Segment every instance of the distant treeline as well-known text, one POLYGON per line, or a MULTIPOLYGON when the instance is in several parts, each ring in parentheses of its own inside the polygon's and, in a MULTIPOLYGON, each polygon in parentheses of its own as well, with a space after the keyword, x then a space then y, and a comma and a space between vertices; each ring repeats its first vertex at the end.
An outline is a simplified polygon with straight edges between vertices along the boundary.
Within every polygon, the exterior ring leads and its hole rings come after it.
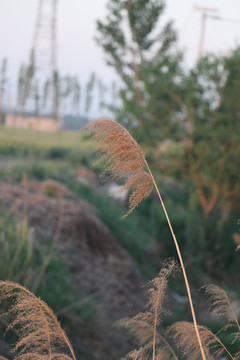
POLYGON ((9 62, 7 58, 2 59, 0 63, 0 115, 9 110, 20 113, 30 113, 36 115, 42 115, 51 114, 56 117, 65 115, 66 114, 77 117, 82 116, 89 119, 93 116, 102 116, 104 112, 113 107, 117 100, 118 95, 116 83, 112 82, 110 85, 106 85, 94 72, 89 75, 89 79, 84 83, 80 81, 80 78, 76 75, 62 75, 59 71, 55 71, 50 78, 42 78, 35 64, 34 55, 32 53, 30 64, 26 65, 24 64, 20 66, 15 88, 11 88, 8 73, 9 62))

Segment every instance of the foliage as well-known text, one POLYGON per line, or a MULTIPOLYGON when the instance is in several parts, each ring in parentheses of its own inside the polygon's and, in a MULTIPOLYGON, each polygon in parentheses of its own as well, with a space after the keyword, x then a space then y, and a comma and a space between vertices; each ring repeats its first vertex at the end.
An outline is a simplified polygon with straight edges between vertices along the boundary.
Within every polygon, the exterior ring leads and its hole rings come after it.
MULTIPOLYGON (((163 331, 162 321, 164 317, 169 317, 170 312, 166 307, 169 302, 167 302, 167 285, 170 277, 177 269, 177 265, 171 258, 163 266, 157 277, 149 283, 149 299, 145 311, 138 314, 134 318, 120 320, 119 325, 127 327, 135 336, 139 345, 139 348, 128 353, 124 359, 143 360, 157 359, 172 360, 185 359, 198 360, 202 358, 194 327, 191 322, 183 321, 176 322, 167 327, 167 331, 163 331), (178 349, 180 349, 181 355, 179 354, 178 349)), ((240 331, 238 319, 238 315, 232 307, 231 301, 226 292, 217 286, 213 285, 209 285, 204 288, 209 301, 210 311, 224 318, 227 323, 215 333, 204 325, 198 325, 199 330, 205 354, 208 359, 217 359, 223 356, 233 360, 238 360, 240 355, 239 350, 239 345, 240 331), (229 334, 231 339, 226 347, 226 337, 223 342, 221 339, 225 333, 229 334)))
POLYGON ((155 180, 147 162, 144 153, 140 147, 132 137, 128 131, 119 124, 111 120, 106 120, 102 119, 94 122, 87 127, 94 133, 93 139, 97 142, 98 147, 103 153, 103 157, 102 159, 106 161, 106 166, 112 175, 121 178, 126 178, 124 188, 132 191, 129 200, 129 212, 125 215, 127 216, 134 210, 143 199, 149 196, 154 187, 164 212, 181 267, 193 320, 194 328, 202 357, 203 360, 206 360, 197 323, 188 280, 180 248, 176 237, 162 197, 160 193, 155 180))
POLYGON ((16 158, 27 157, 31 160, 33 158, 58 160, 68 160, 76 166, 78 164, 91 162, 91 159, 93 155, 93 147, 90 142, 80 135, 76 133, 67 132, 57 133, 43 132, 31 131, 33 130, 15 129, 13 133, 12 129, 4 127, 0 129, 0 156, 4 157, 7 156, 16 158))
POLYGON ((122 246, 123 246, 136 262, 142 274, 147 278, 153 277, 156 273, 156 264, 154 263, 149 255, 154 244, 155 234, 153 229, 149 229, 146 219, 138 210, 130 216, 124 219, 124 222, 121 218, 124 213, 122 208, 121 208, 110 199, 107 199, 105 194, 96 194, 91 188, 78 183, 75 181, 69 181, 68 186, 81 197, 96 207, 99 216, 108 227, 122 246))
POLYGON ((3 106, 5 98, 8 82, 9 81, 7 75, 8 67, 8 63, 6 58, 4 58, 1 63, 0 68, 0 125, 2 124, 3 118, 3 106))
POLYGON ((122 103, 115 113, 116 120, 128 125, 129 129, 146 151, 147 158, 156 173, 173 178, 184 185, 189 203, 187 211, 191 219, 186 222, 186 232, 189 243, 193 237, 196 248, 191 251, 199 253, 199 263, 203 266, 204 257, 210 257, 207 262, 206 270, 214 274, 214 268, 224 263, 227 268, 232 261, 233 245, 232 235, 236 230, 236 218, 240 203, 239 150, 240 135, 239 104, 237 96, 240 80, 239 67, 240 49, 236 49, 227 56, 206 55, 191 70, 184 70, 181 61, 181 54, 174 49, 176 42, 176 35, 171 24, 162 27, 159 34, 158 22, 162 17, 164 2, 155 0, 124 2, 109 0, 107 16, 104 21, 97 21, 97 41, 104 51, 108 62, 117 72, 122 81, 121 95, 122 103), (217 253, 213 262, 213 253, 217 253), (196 250, 201 248, 202 252, 196 250))
POLYGON ((29 228, 26 219, 15 223, 11 217, 2 212, 0 219, 0 242, 1 246, 0 263, 0 270, 1 278, 14 280, 29 285, 33 280, 31 276, 37 259, 40 255, 38 250, 36 247, 33 230, 29 228))
MULTIPOLYGON (((155 279, 152 283, 152 287, 151 294, 153 300, 149 303, 151 308, 151 312, 149 314, 147 311, 144 318, 144 313, 139 315, 140 316, 137 320, 144 320, 144 328, 139 328, 139 323, 135 321, 132 322, 133 325, 137 325, 140 330, 141 334, 145 333, 145 336, 148 336, 148 347, 144 349, 144 345, 139 351, 137 350, 134 352, 130 353, 128 357, 131 359, 150 359, 153 355, 156 359, 169 359, 173 358, 176 359, 177 353, 172 350, 171 351, 172 347, 167 345, 168 341, 168 334, 166 339, 164 340, 162 336, 160 330, 162 329, 157 330, 158 318, 154 317, 152 313, 159 314, 158 305, 163 305, 161 299, 158 297, 163 295, 164 291, 159 291, 162 289, 164 290, 166 287, 166 282, 164 282, 168 276, 168 270, 164 269, 160 272, 160 277, 155 279), (145 324, 145 320, 149 321, 149 325, 145 324), (163 348, 158 346, 158 344, 163 344, 163 348), (149 346, 152 346, 153 351, 151 351, 149 346)), ((170 333, 173 333, 175 340, 179 343, 180 338, 180 346, 183 350, 185 354, 190 354, 189 357, 191 360, 195 355, 195 358, 199 358, 200 355, 199 350, 199 343, 193 339, 195 339, 195 330, 192 323, 177 323, 176 326, 173 326, 170 333)), ((202 326, 198 326, 199 331, 203 345, 206 349, 206 355, 208 352, 207 348, 209 348, 209 351, 214 353, 219 354, 224 351, 225 353, 230 354, 226 349, 223 344, 219 337, 215 335, 212 331, 202 326), (217 348, 214 347, 217 343, 217 348)), ((106 206, 102 206, 102 200, 101 196, 93 195, 93 192, 85 187, 78 186, 76 189, 80 193, 81 190, 83 195, 90 198, 98 203, 100 208, 106 209, 104 214, 102 216, 106 215, 111 223, 110 212, 113 218, 116 214, 111 210, 115 207, 106 206)), ((56 299, 59 300, 63 288, 66 284, 62 284, 60 292, 58 287, 51 286, 46 286, 46 283, 44 282, 41 288, 41 292, 43 291, 50 304, 56 305, 56 299)), ((126 169, 131 172, 131 168, 126 167, 126 164, 120 165, 121 163, 118 161, 129 161, 131 162, 129 158, 124 156, 123 148, 121 146, 119 154, 119 159, 117 156, 119 149, 118 147, 110 146, 108 142, 105 142, 106 145, 111 147, 108 155, 115 157, 112 161, 115 161, 117 157, 118 162, 113 163, 113 171, 116 166, 121 166, 122 173, 126 169)), ((214 290, 214 304, 219 304, 215 298, 220 295, 220 300, 221 302, 222 292, 214 290)), ((122 143, 121 136, 115 136, 112 138, 107 137, 110 140, 118 142, 122 143)), ((120 225, 117 222, 113 225, 122 229, 122 233, 123 237, 125 236, 124 227, 120 225)), ((136 242, 132 244, 133 252, 138 240, 139 233, 136 232, 136 242)), ((138 213, 143 215, 146 211, 145 207, 140 208, 138 213)), ((56 267, 58 268, 57 272, 61 280, 62 277, 61 268, 56 267)), ((229 355, 231 359, 235 359, 235 360, 239 358, 239 353, 236 352, 233 358, 229 355)), ((97 131, 100 131, 99 135, 102 136, 102 126, 97 131)), ((175 198, 180 196, 177 190, 175 195, 173 194, 175 198)), ((162 316, 164 310, 161 306, 160 316, 162 316)), ((63 291, 65 295, 68 293, 68 289, 66 286, 66 290, 63 291)), ((49 268, 55 268, 54 262, 53 262, 49 268)), ((238 335, 233 338, 238 343, 238 335)), ((128 144, 130 147, 134 145, 131 141, 128 144)), ((111 126, 107 129, 111 132, 113 130, 111 126)), ((130 135, 124 132, 122 136, 128 136, 130 135)), ((230 301, 226 302, 226 300, 224 306, 230 304, 230 301)), ((143 251, 140 244, 138 250, 143 251)), ((183 202, 187 202, 189 199, 181 200, 183 202)), ((115 125, 121 129, 120 125, 117 124, 115 125)), ((153 207, 153 213, 157 209, 153 207)), ((54 278, 52 278, 53 284, 55 283, 54 278)), ((137 183, 137 186, 140 186, 142 184, 137 183)), ((134 167, 134 171, 139 168, 134 167)), ((21 314, 19 314, 20 320, 21 322, 21 314)), ((228 322, 228 325, 232 325, 232 323, 228 322)), ((28 315, 26 314, 26 319, 28 319, 28 315)), ((131 238, 132 234, 130 234, 129 239, 131 238)), ((137 147, 134 151, 138 151, 137 147)), ((124 241, 128 241, 127 237, 124 241)), ((89 310, 89 305, 86 309, 89 310)), ((181 208, 179 212, 181 215, 181 208)), ((41 324, 39 320, 38 325, 41 324)), ((236 350, 231 349, 232 352, 236 350)), ((134 155, 132 159, 135 159, 134 155)), ((139 228, 138 231, 142 231, 139 228)), ((34 324, 30 325, 34 327, 34 324)), ((106 136, 105 132, 103 135, 106 136)), ((104 127, 105 122, 103 122, 104 127)), ((17 322, 19 318, 17 317, 17 322)), ((40 333, 42 331, 39 329, 40 333)), ((174 207, 174 203, 172 206, 174 207)), ((133 232, 135 231, 133 228, 133 232)), ((144 240, 144 236, 142 239, 144 240)))
MULTIPOLYGON (((240 179, 238 169, 240 156, 238 144, 240 140, 240 122, 238 118, 238 104, 236 98, 236 88, 240 81, 239 70, 237 65, 240 58, 240 50, 236 49, 229 57, 220 57, 210 55, 200 60, 196 67, 186 74, 181 85, 182 89, 181 94, 174 94, 181 113, 181 128, 177 137, 159 144, 155 151, 155 165, 160 168, 163 173, 173 176, 187 186, 189 195, 189 208, 192 219, 200 229, 198 233, 198 245, 207 253, 215 254, 215 261, 208 265, 210 273, 214 268, 215 264, 231 264, 234 245, 232 239, 232 234, 235 230, 240 201, 239 194, 239 187, 240 179)), ((188 232, 189 238, 194 236, 189 227, 188 232)))
POLYGON ((153 147, 160 140, 176 131, 175 121, 170 122, 176 110, 176 104, 171 95, 178 87, 180 72, 180 66, 181 54, 175 50, 176 35, 171 22, 166 23, 159 32, 159 23, 165 10, 165 3, 161 0, 145 0, 123 1, 109 0, 107 7, 108 11, 105 21, 97 21, 97 41, 105 52, 107 63, 115 69, 122 81, 120 95, 123 106, 115 111, 118 120, 132 129, 133 134, 140 143, 153 147))

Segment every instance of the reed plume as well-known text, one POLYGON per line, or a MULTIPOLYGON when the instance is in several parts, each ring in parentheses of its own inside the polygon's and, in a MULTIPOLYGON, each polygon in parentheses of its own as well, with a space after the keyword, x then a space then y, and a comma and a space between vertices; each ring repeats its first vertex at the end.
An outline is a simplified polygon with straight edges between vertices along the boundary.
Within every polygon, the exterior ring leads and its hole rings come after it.
MULTIPOLYGON (((134 350, 128 354, 127 355, 123 360, 146 360, 148 359, 149 351, 147 351, 142 348, 136 350, 134 350)), ((165 350, 159 348, 156 354, 156 360, 170 360, 169 354, 165 352, 165 350)))
POLYGON ((161 318, 165 312, 163 306, 166 295, 166 290, 169 276, 174 272, 177 267, 175 261, 171 260, 160 270, 159 276, 152 280, 150 290, 149 288, 150 299, 148 303, 149 312, 148 317, 152 318, 153 332, 153 360, 155 359, 157 334, 157 325, 159 325, 161 318))
POLYGON ((106 169, 111 173, 113 177, 125 179, 127 176, 128 178, 122 190, 122 191, 131 189, 132 193, 129 200, 129 211, 123 216, 125 217, 131 213, 143 199, 149 196, 153 188, 153 184, 150 175, 146 170, 145 157, 143 152, 140 147, 123 126, 111 120, 103 119, 103 120, 91 122, 85 128, 87 131, 95 133, 92 139, 97 143, 97 148, 102 155, 100 161, 106 161, 106 169))
MULTIPOLYGON (((166 262, 156 278, 152 280, 148 291, 149 295, 149 299, 146 311, 138 314, 131 319, 121 321, 120 324, 125 326, 135 335, 143 350, 145 351, 143 359, 148 358, 146 354, 147 351, 152 354, 152 359, 173 359, 177 360, 177 356, 165 337, 161 333, 157 331, 157 327, 160 323, 166 311, 164 305, 166 298, 166 292, 169 276, 174 273, 177 268, 177 266, 174 260, 171 259, 166 262)), ((127 359, 129 358, 129 353, 126 358, 127 359)))
POLYGON ((97 145, 97 149, 102 153, 101 159, 106 162, 106 167, 115 177, 124 178, 129 177, 124 186, 124 190, 129 189, 133 191, 129 201, 129 210, 125 216, 129 215, 143 199, 149 195, 154 186, 156 190, 167 220, 178 255, 185 283, 192 315, 195 330, 203 360, 206 360, 199 332, 189 284, 182 257, 180 249, 175 235, 166 209, 160 193, 152 173, 146 160, 142 150, 126 129, 116 122, 108 119, 103 119, 94 121, 85 126, 85 129, 94 133, 93 138, 97 145))
POLYGON ((16 283, 8 281, 0 281, 0 301, 11 300, 12 304, 7 312, 0 316, 8 316, 16 318, 11 321, 6 331, 10 331, 13 327, 19 336, 14 349, 18 354, 15 360, 55 360, 76 360, 72 347, 69 340, 60 325, 55 315, 45 302, 38 298, 26 288, 16 283))
MULTIPOLYGON (((233 343, 238 339, 240 339, 240 325, 238 319, 239 315, 239 311, 237 312, 235 311, 227 294, 223 289, 216 285, 211 284, 203 287, 205 291, 206 296, 207 294, 209 306, 211 311, 220 318, 222 318, 227 321, 227 325, 223 326, 222 332, 228 328, 238 329, 231 334, 234 338, 233 343)), ((240 352, 234 356, 237 360, 240 356, 240 352)))
MULTIPOLYGON (((181 350, 184 356, 185 357, 190 360, 198 360, 201 358, 201 354, 198 342, 195 333, 194 324, 184 321, 180 321, 182 322, 177 322, 171 326, 167 329, 174 339, 176 344, 181 350)), ((218 337, 207 328, 203 326, 198 326, 201 339, 205 354, 207 355, 207 359, 210 360, 219 358, 224 352, 228 355, 231 360, 237 360, 237 358, 232 356, 228 350, 218 337)))
POLYGON ((138 349, 136 349, 127 354, 127 356, 123 359, 120 360, 144 360, 148 359, 146 357, 146 350, 145 350, 142 348, 138 349))
POLYGON ((227 294, 223 289, 216 285, 211 284, 203 287, 208 298, 208 302, 210 307, 210 310, 218 316, 218 317, 223 318, 229 322, 229 323, 233 323, 233 321, 236 327, 237 325, 237 327, 240 332, 240 327, 238 319, 238 314, 234 310, 231 304, 231 302, 227 294))

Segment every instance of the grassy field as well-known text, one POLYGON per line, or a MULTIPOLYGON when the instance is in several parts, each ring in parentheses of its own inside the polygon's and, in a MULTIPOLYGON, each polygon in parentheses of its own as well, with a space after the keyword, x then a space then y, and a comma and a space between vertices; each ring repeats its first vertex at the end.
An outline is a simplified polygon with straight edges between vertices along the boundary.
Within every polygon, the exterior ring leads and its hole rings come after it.
POLYGON ((80 184, 76 178, 76 168, 84 166, 96 171, 100 170, 93 166, 96 159, 93 143, 81 134, 72 132, 44 133, 30 130, 14 129, 15 130, 2 127, 0 131, 0 181, 5 181, 9 183, 18 183, 22 181, 23 175, 29 180, 43 181, 47 179, 52 179, 58 181, 66 186, 76 193, 76 198, 80 198, 84 199, 93 205, 98 211, 99 216, 112 232, 120 243, 131 255, 139 266, 140 271, 149 279, 156 274, 155 266, 146 255, 149 248, 153 245, 156 234, 145 217, 145 209, 141 206, 139 210, 123 221, 121 218, 124 214, 126 210, 106 197, 105 193, 88 186, 80 184))
MULTIPOLYGON (((121 216, 126 212, 125 208, 107 198, 104 189, 103 183, 100 179, 92 186, 80 183, 77 178, 76 173, 77 168, 86 167, 97 173, 101 170, 101 164, 97 169, 93 167, 96 157, 93 143, 80 133, 66 132, 50 133, 0 127, 0 182, 5 182, 19 184, 23 179, 41 181, 48 179, 54 179, 66 186, 75 193, 76 199, 84 199, 95 207, 99 217, 110 230, 120 244, 133 258, 138 269, 145 279, 153 278, 159 269, 162 259, 176 256, 173 243, 169 239, 169 231, 167 222, 160 205, 153 196, 143 201, 133 214, 122 221, 121 216)), ((0 257, 0 265, 1 278, 7 278, 23 283, 34 274, 39 272, 44 258, 49 251, 49 247, 29 247, 28 231, 23 232, 19 238, 19 223, 15 223, 15 219, 10 217, 7 208, 5 213, 0 214, 0 245, 3 250, 0 257), (32 257, 28 257, 31 251, 32 257), (29 274, 25 279, 25 273, 29 274), (15 254, 20 254, 17 258, 15 254)), ((58 254, 54 252, 37 292, 55 311, 61 313, 61 309, 70 308, 80 300, 80 305, 70 315, 78 318, 81 324, 95 334, 95 326, 100 326, 92 323, 98 311, 98 300, 85 298, 81 293, 75 293, 74 289, 70 286, 72 274, 68 272, 65 264, 58 258, 58 254)), ((160 190, 164 197, 176 232, 182 247, 185 247, 186 263, 191 265, 195 259, 188 258, 187 223, 192 220, 187 210, 188 204, 188 199, 183 188, 161 178, 160 185, 160 190)), ((185 293, 183 283, 178 278, 169 284, 172 289, 183 297, 185 293)), ((65 326, 70 329, 75 328, 70 316, 63 316, 62 319, 65 326)), ((174 313, 177 320, 186 320, 186 313, 177 309, 174 313)), ((195 288, 199 286, 197 278, 191 273, 191 279, 195 288)), ((81 358, 95 360, 94 356, 89 356, 80 350, 81 358)), ((228 333, 224 337, 224 342, 230 346, 232 340, 228 333)), ((218 331, 219 323, 209 324, 218 331)), ((48 239, 50 245, 53 239, 48 239)), ((31 282, 26 284, 31 288, 31 282)), ((165 327, 169 325, 166 319, 165 327)))
POLYGON ((63 160, 66 159, 73 164, 77 164, 83 162, 87 162, 93 151, 93 147, 91 143, 85 139, 83 134, 71 132, 58 132, 54 133, 46 132, 39 132, 31 130, 15 129, 0 127, 0 156, 18 157, 35 157, 39 159, 59 159, 63 160))
POLYGON ((50 149, 54 147, 58 147, 74 149, 78 149, 80 145, 84 142, 84 146, 88 147, 88 150, 92 148, 92 144, 88 141, 83 141, 83 135, 78 132, 44 132, 36 131, 28 129, 13 129, 0 126, 0 141, 1 147, 6 146, 16 146, 28 148, 28 147, 33 148, 35 147, 41 149, 50 149))

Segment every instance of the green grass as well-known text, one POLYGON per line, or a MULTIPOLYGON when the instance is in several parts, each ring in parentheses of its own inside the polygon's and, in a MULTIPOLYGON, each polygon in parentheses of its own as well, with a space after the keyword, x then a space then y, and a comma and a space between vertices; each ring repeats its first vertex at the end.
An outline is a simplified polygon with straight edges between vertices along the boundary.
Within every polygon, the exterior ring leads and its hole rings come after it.
POLYGON ((0 130, 0 159, 4 164, 0 169, 0 181, 6 181, 10 183, 17 183, 21 181, 23 174, 30 180, 35 180, 42 181, 50 178, 59 181, 68 186, 75 191, 77 195, 93 204, 98 210, 99 215, 102 220, 109 228, 123 247, 128 251, 138 264, 141 272, 149 278, 156 274, 156 269, 148 257, 148 252, 154 242, 154 233, 149 230, 148 222, 145 218, 137 213, 132 214, 124 220, 120 220, 125 210, 110 200, 104 195, 99 195, 92 189, 76 182, 75 177, 75 168, 83 165, 91 167, 94 157, 94 149, 93 144, 80 134, 67 132, 51 133, 43 133, 30 130, 14 129, 14 130, 2 127, 0 130))
POLYGON ((1 149, 5 146, 21 147, 41 149, 61 148, 65 148, 78 149, 80 142, 85 142, 84 146, 89 150, 93 147, 89 141, 83 140, 83 135, 78 132, 43 132, 31 130, 19 129, 13 129, 4 127, 0 127, 0 139, 1 149))
POLYGON ((86 138, 86 137, 79 133, 67 132, 58 132, 54 133, 46 132, 37 132, 32 130, 14 129, 0 127, 0 156, 6 158, 18 158, 22 157, 30 159, 32 158, 61 160, 66 159, 72 164, 79 164, 80 162, 87 163, 92 156, 93 152, 93 145, 86 138))
MULTIPOLYGON (((22 221, 18 221, 4 211, 0 212, 0 244, 1 248, 0 259, 0 278, 6 280, 18 282, 32 290, 35 286, 35 282, 41 270, 42 265, 51 248, 52 239, 47 239, 41 242, 41 248, 39 245, 39 241, 31 230, 26 222, 22 221)), ((90 322, 94 315, 96 309, 93 300, 86 301, 81 295, 71 288, 69 280, 71 276, 65 264, 60 259, 56 249, 54 249, 49 265, 48 265, 41 281, 40 285, 36 291, 38 295, 52 307, 56 311, 61 311, 61 309, 70 307, 71 311, 80 317, 83 321, 90 322), (70 306, 78 301, 79 305, 72 309, 70 306)))
POLYGON ((154 244, 154 231, 150 232, 146 219, 145 220, 137 210, 124 219, 120 218, 125 214, 126 210, 120 207, 110 199, 106 198, 106 195, 99 195, 91 188, 73 181, 68 183, 69 188, 76 192, 78 196, 86 200, 90 203, 95 206, 98 211, 98 215, 107 226, 127 252, 131 255, 138 265, 140 270, 145 277, 150 278, 156 275, 157 269, 151 258, 148 254, 154 244))

